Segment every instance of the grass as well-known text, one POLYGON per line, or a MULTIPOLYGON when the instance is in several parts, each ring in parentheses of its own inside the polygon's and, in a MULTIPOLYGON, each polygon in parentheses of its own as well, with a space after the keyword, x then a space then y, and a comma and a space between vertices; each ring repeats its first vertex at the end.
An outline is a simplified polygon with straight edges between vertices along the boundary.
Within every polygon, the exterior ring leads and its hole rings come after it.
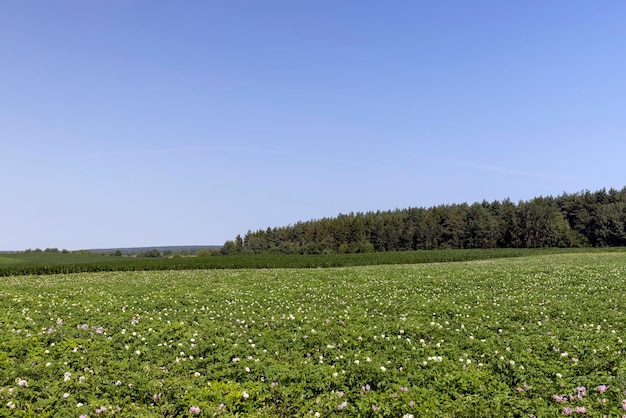
POLYGON ((626 253, 593 251, 471 261, 307 269, 244 269, 111 272, 5 277, 0 285, 0 416, 68 416, 112 414, 119 416, 203 416, 340 416, 391 417, 562 416, 570 410, 577 416, 621 416, 626 382, 626 361, 623 354, 626 331, 626 253))

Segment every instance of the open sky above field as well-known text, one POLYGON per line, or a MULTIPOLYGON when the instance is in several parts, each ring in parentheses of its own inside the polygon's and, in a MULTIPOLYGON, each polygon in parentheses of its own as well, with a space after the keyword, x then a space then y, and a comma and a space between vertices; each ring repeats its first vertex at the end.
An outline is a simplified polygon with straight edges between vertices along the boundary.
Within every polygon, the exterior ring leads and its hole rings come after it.
POLYGON ((538 196, 626 186, 626 3, 622 1, 434 1, 375 2, 371 1, 184 1, 79 1, 27 2, 0 0, 0 174, 3 181, 0 250, 55 247, 71 249, 163 245, 219 244, 247 231, 350 212, 505 199, 516 201, 538 196))

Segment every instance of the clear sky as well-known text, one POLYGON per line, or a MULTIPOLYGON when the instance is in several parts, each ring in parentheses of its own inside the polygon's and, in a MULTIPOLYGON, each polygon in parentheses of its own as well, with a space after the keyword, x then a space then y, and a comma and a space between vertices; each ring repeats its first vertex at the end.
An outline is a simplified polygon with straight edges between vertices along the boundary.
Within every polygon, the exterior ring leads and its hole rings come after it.
POLYGON ((351 212, 509 199, 515 202, 541 196, 626 186, 626 1, 336 1, 186 1, 78 0, 34 1, 0 0, 0 173, 2 180, 0 250, 55 247, 71 249, 169 245, 220 244, 240 233, 351 212))

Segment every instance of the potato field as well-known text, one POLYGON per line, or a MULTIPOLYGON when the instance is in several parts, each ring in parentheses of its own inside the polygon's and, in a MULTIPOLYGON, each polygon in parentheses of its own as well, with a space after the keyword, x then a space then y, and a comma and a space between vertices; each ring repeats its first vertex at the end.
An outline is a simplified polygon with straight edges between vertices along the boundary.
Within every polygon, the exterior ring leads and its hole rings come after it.
POLYGON ((0 416, 65 417, 173 417, 177 416, 230 417, 559 417, 564 416, 621 417, 626 411, 626 252, 586 252, 434 264, 356 266, 332 268, 127 271, 3 277, 0 284, 0 416))

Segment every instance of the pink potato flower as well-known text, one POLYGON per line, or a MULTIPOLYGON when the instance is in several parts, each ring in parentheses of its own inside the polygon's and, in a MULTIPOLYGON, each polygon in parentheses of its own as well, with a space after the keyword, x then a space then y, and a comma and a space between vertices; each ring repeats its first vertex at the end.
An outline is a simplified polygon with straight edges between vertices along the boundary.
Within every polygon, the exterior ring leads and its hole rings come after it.
POLYGON ((201 410, 199 407, 195 406, 191 406, 189 409, 189 413, 196 415, 200 414, 201 410))

